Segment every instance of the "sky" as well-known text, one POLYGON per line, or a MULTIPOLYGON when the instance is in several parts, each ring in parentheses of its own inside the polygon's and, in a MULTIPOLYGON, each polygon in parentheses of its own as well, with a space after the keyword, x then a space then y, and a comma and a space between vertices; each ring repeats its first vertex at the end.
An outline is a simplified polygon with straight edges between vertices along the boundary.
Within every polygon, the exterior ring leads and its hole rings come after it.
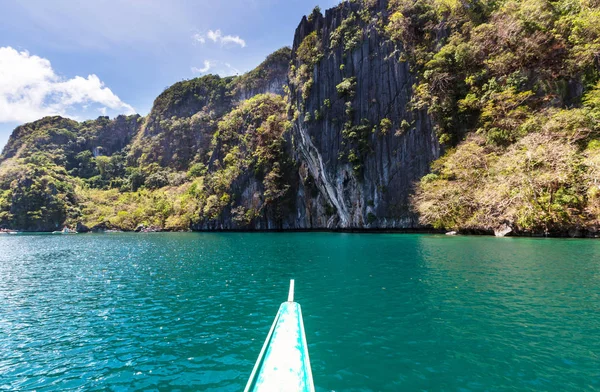
POLYGON ((0 0, 0 123, 0 149, 4 146, 13 129, 19 125, 49 115, 60 115, 78 120, 92 119, 102 115, 113 117, 119 114, 148 113, 155 98, 167 87, 176 82, 212 73, 227 76, 247 72, 262 62, 267 55, 284 46, 291 46, 294 32, 302 17, 318 5, 323 11, 336 5, 339 0, 53 0, 0 0))

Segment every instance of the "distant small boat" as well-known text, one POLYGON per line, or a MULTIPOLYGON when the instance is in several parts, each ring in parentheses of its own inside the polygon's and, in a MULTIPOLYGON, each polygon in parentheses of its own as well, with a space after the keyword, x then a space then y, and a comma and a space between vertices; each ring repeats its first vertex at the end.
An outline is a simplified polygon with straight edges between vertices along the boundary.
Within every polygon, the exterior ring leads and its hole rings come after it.
POLYGON ((55 231, 51 233, 53 234, 78 234, 77 231, 70 229, 69 228, 65 226, 61 231, 55 231))
POLYGON ((13 230, 3 229, 1 231, 0 229, 0 234, 13 235, 18 234, 18 232, 13 230))
POLYGON ((277 314, 246 386, 245 392, 263 391, 310 392, 315 392, 300 304, 294 302, 294 280, 291 280, 289 293, 287 302, 282 303, 277 314))

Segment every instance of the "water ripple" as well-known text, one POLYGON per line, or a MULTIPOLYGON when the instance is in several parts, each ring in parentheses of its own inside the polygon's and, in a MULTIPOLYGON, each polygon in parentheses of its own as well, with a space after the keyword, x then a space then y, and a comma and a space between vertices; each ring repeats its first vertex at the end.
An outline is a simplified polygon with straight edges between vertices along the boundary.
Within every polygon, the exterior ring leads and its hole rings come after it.
POLYGON ((318 391, 392 391, 401 390, 474 391, 543 390, 576 391, 600 389, 600 245, 597 241, 470 238, 436 236, 390 235, 298 234, 182 234, 47 236, 7 236, 0 239, 0 390, 73 391, 177 390, 238 391, 243 388, 280 302, 286 298, 288 278, 297 279, 296 298, 302 304, 315 381, 318 391))

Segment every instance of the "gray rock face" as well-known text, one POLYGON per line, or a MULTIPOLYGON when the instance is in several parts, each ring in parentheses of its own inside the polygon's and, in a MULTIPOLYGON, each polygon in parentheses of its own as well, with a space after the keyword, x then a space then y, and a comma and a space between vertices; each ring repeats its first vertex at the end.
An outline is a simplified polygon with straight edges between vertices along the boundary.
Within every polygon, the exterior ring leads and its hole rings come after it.
MULTIPOLYGON (((399 61, 398 49, 372 25, 363 25, 360 42, 352 51, 345 52, 343 43, 331 49, 330 35, 348 15, 358 9, 358 4, 344 3, 336 8, 327 11, 324 17, 318 14, 303 19, 295 34, 292 59, 298 67, 297 50, 305 38, 314 31, 322 42, 323 59, 315 66, 312 76, 314 83, 306 100, 298 87, 290 83, 292 101, 301 112, 294 124, 291 141, 299 167, 300 184, 297 194, 297 212, 290 226, 297 228, 358 229, 418 228, 418 220, 410 208, 410 196, 414 182, 427 173, 431 162, 440 156, 440 148, 430 120, 425 111, 412 111, 407 108, 412 96, 412 86, 415 81, 407 62, 399 61), (374 129, 365 137, 369 147, 362 157, 362 167, 358 172, 348 160, 343 158, 352 144, 344 136, 343 129, 350 120, 352 125, 368 124, 374 129), (355 80, 356 85, 352 99, 341 97, 336 87, 345 80, 355 80), (313 118, 308 121, 306 114, 321 111, 327 99, 331 107, 318 119, 313 118), (384 118, 393 125, 387 131, 378 126, 384 118), (353 114, 348 118, 347 105, 351 105, 353 114)), ((381 12, 386 12, 385 1, 378 5, 381 12)))
MULTIPOLYGON (((247 225, 240 225, 228 210, 219 219, 201 223, 193 229, 206 230, 372 229, 396 229, 419 228, 418 217, 411 209, 410 197, 415 182, 428 172, 431 162, 440 156, 440 148, 430 119, 425 110, 415 111, 409 108, 415 80, 408 63, 399 60, 402 49, 395 46, 374 23, 368 23, 358 17, 358 11, 364 6, 358 3, 345 2, 323 15, 316 13, 302 20, 296 31, 291 55, 292 67, 288 84, 294 120, 293 129, 288 137, 286 149, 295 162, 296 170, 289 183, 292 198, 290 208, 284 208, 285 214, 274 214, 267 210, 247 225), (307 94, 293 72, 304 64, 298 53, 305 39, 314 33, 317 37, 320 59, 310 71, 312 86, 307 94), (332 45, 331 35, 349 17, 354 17, 352 24, 357 43, 349 50, 345 38, 332 45), (363 126, 361 140, 353 139, 350 128, 363 126), (351 86, 350 92, 344 93, 339 87, 343 82, 351 86), (359 158, 350 160, 350 152, 359 150, 359 158)), ((251 209, 260 206, 264 188, 252 175, 240 177, 235 184, 236 204, 251 209)), ((250 98, 256 91, 250 86, 261 86, 261 92, 269 91, 281 94, 282 73, 279 68, 257 83, 257 73, 235 94, 238 99, 250 98)), ((387 2, 381 0, 373 12, 387 12, 387 2)), ((268 60, 259 69, 268 70, 268 60)))
POLYGON ((260 86, 243 88, 236 91, 235 97, 237 102, 240 102, 251 98, 257 95, 269 93, 279 95, 284 95, 283 87, 287 85, 287 77, 286 73, 282 73, 284 74, 279 74, 270 79, 266 80, 264 84, 260 86))
POLYGON ((154 105, 132 147, 132 159, 139 160, 143 156, 142 163, 158 162, 162 166, 169 166, 184 171, 194 159, 203 161, 210 150, 212 136, 216 131, 218 121, 241 102, 259 94, 270 93, 284 95, 283 87, 287 84, 287 73, 290 57, 290 48, 282 48, 271 55, 255 69, 239 77, 228 77, 222 78, 216 75, 209 75, 176 83, 167 89, 155 100, 154 105))
POLYGON ((196 155, 203 156, 208 152, 212 136, 216 130, 216 122, 234 106, 230 94, 233 78, 222 78, 212 75, 207 76, 177 83, 165 90, 155 101, 152 109, 132 144, 131 154, 132 160, 145 164, 156 162, 163 166, 185 170, 196 155))
POLYGON ((237 101, 243 101, 251 98, 256 95, 269 93, 283 96, 285 94, 284 89, 288 81, 287 79, 290 59, 291 59, 291 48, 285 47, 269 55, 258 67, 236 79, 233 94, 237 101))
POLYGON ((128 146, 140 128, 141 118, 139 115, 132 115, 128 116, 120 115, 112 120, 105 116, 100 117, 95 120, 84 122, 82 128, 90 127, 96 131, 85 138, 85 143, 82 147, 93 152, 94 156, 103 155, 109 156, 121 151, 128 146))

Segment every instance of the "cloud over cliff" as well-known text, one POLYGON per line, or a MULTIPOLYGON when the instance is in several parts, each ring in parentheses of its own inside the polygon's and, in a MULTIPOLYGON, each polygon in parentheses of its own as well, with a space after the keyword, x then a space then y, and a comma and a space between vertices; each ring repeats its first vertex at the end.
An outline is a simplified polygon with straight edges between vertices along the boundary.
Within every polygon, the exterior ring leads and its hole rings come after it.
POLYGON ((0 47, 0 123, 7 122, 26 122, 35 120, 48 115, 61 115, 69 117, 77 117, 77 113, 92 106, 102 110, 109 109, 130 114, 135 112, 132 106, 124 102, 106 86, 97 75, 91 74, 86 77, 78 76, 69 79, 61 76, 55 72, 49 60, 32 54, 26 51, 18 51, 11 47, 0 47))

